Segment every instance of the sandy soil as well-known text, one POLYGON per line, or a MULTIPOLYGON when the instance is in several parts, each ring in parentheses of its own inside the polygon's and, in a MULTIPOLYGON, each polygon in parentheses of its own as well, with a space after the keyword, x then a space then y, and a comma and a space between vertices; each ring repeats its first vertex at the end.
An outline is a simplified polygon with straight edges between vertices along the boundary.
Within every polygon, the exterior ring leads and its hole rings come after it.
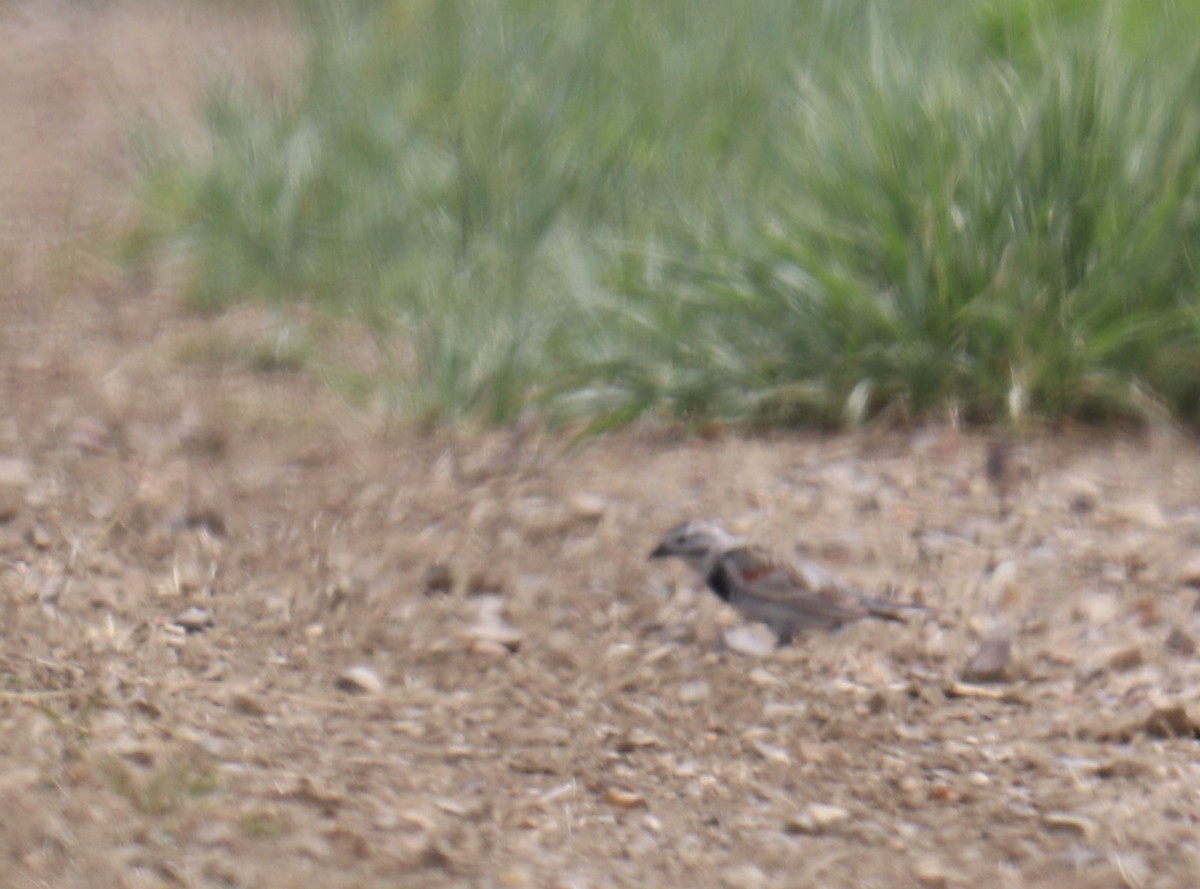
POLYGON ((1115 438, 1074 434, 1025 440, 1011 454, 1003 505, 984 475, 986 441, 944 429, 853 436, 690 439, 647 427, 576 447, 518 432, 413 437, 349 409, 305 375, 256 372, 225 339, 274 336, 280 320, 250 308, 213 321, 187 316, 167 287, 124 278, 94 245, 129 212, 130 129, 137 114, 178 115, 182 127, 208 73, 232 69, 263 79, 286 73, 298 49, 279 17, 226 4, 21 2, 0 5, 0 617, 0 885, 33 887, 550 886, 911 886, 1182 887, 1200 882, 1200 613, 1200 449, 1170 432, 1115 438), (869 590, 917 598, 939 611, 907 625, 863 624, 777 651, 753 651, 739 622, 679 567, 645 560, 660 531, 687 515, 714 515, 786 552, 798 546, 869 590), (962 678, 986 638, 1012 644, 989 683, 962 678))

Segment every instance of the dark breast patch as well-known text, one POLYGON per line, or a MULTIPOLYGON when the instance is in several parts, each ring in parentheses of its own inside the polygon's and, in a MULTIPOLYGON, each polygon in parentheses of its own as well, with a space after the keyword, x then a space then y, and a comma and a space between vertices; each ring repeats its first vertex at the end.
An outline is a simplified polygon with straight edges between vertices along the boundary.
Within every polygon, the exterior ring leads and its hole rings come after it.
POLYGON ((733 589, 730 576, 722 563, 718 561, 706 578, 706 584, 719 598, 726 602, 731 600, 733 589))

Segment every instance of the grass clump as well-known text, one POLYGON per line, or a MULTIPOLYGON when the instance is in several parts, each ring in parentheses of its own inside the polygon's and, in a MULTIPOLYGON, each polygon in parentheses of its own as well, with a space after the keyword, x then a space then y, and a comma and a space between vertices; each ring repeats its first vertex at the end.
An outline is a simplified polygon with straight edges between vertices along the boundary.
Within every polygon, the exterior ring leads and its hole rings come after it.
POLYGON ((1127 415, 1196 418, 1200 403, 1195 251, 1200 230, 1200 62, 1182 37, 1200 18, 1190 7, 1076 0, 944 4, 761 0, 740 5, 737 17, 715 0, 597 6, 573 0, 543 8, 514 0, 339 4, 311 0, 299 7, 310 34, 309 68, 289 101, 269 107, 225 89, 210 104, 211 153, 203 160, 162 149, 146 170, 144 245, 176 245, 189 257, 194 304, 215 309, 249 298, 303 300, 366 320, 388 362, 382 389, 406 414, 431 423, 471 415, 503 422, 534 402, 555 416, 582 415, 601 428, 650 412, 764 422, 854 423, 887 409, 915 417, 950 409, 978 421, 1028 413, 1052 418, 1127 415))
POLYGON ((1111 33, 1098 46, 1079 40, 1038 67, 1036 78, 1025 77, 1002 59, 971 67, 947 45, 914 56, 872 36, 858 62, 863 75, 840 86, 795 90, 774 194, 762 196, 752 217, 689 228, 667 250, 667 270, 625 277, 622 289, 639 294, 644 312, 629 327, 651 331, 638 352, 658 361, 617 359, 614 367, 636 368, 639 379, 616 399, 672 400, 686 410, 723 400, 723 410, 826 419, 899 405, 918 414, 949 406, 981 420, 1029 410, 1052 417, 1145 412, 1151 402, 1189 416, 1194 410, 1197 342, 1195 334, 1200 153, 1196 66, 1151 77, 1122 61, 1111 33))

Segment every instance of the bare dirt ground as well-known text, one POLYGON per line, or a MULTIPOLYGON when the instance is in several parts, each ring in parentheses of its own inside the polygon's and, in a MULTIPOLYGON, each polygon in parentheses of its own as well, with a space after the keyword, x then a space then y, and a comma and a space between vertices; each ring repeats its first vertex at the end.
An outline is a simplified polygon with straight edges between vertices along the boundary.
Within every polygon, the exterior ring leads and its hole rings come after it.
POLYGON ((93 245, 129 209, 129 127, 138 108, 183 113, 211 70, 285 71, 297 49, 278 17, 225 4, 23 2, 0 4, 0 806, 0 885, 22 887, 552 886, 995 886, 1176 887, 1200 885, 1200 614, 1200 449, 1170 432, 1123 438, 1043 437, 1024 442, 1012 456, 1014 484, 1003 514, 984 476, 984 441, 945 430, 846 437, 693 440, 646 428, 574 447, 516 432, 422 438, 386 430, 302 375, 257 373, 233 350, 187 359, 233 333, 270 338, 275 318, 246 309, 216 321, 187 316, 172 293, 121 277, 93 245), (872 592, 893 586, 941 611, 909 625, 861 625, 760 655, 730 649, 739 622, 677 566, 645 561, 662 529, 692 514, 719 516, 785 550, 799 544, 872 592), (964 683, 962 672, 986 636, 1012 639, 1012 657, 992 683, 964 683))

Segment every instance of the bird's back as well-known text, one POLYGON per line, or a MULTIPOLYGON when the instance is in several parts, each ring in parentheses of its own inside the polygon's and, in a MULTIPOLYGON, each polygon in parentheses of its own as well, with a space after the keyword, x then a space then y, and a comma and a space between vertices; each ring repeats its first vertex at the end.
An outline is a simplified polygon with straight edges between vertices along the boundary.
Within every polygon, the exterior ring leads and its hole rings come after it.
POLYGON ((772 624, 786 623, 795 628, 832 628, 867 616, 873 613, 859 593, 828 572, 813 564, 793 564, 780 561, 761 548, 747 545, 728 550, 719 561, 727 577, 731 603, 749 618, 772 624))

